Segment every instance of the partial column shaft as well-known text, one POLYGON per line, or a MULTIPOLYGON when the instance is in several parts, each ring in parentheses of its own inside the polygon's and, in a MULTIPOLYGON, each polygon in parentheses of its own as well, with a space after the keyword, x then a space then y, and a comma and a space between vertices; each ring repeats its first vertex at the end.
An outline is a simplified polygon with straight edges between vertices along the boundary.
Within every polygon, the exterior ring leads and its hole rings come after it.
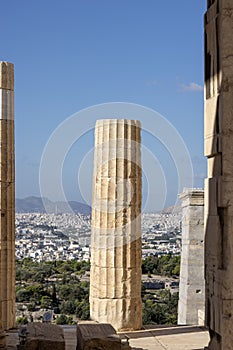
POLYGON ((100 120, 96 122, 95 137, 95 153, 93 183, 92 225, 90 305, 92 319, 104 323, 111 323, 117 330, 124 329, 140 329, 142 316, 141 293, 141 188, 142 184, 141 175, 140 122, 132 120, 100 120))
POLYGON ((1 317, 3 329, 8 329, 15 326, 15 180, 14 157, 14 68, 13 64, 6 62, 0 62, 0 254, 1 258, 0 263, 0 289, 1 317))
POLYGON ((205 301, 204 265, 204 190, 187 189, 179 196, 182 201, 182 248, 181 257, 180 280, 178 311, 178 325, 204 325, 205 301))

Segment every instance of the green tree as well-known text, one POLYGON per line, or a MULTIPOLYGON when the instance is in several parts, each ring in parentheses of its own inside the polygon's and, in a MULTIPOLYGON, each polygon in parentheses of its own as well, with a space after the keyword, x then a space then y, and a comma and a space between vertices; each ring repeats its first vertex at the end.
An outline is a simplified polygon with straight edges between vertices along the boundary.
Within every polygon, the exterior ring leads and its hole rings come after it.
POLYGON ((74 322, 72 317, 64 315, 65 314, 62 314, 56 318, 55 323, 58 325, 71 325, 76 323, 74 322))
POLYGON ((178 293, 171 294, 169 290, 162 290, 157 292, 157 296, 158 300, 152 300, 150 294, 145 294, 143 298, 143 324, 167 324, 171 325, 173 324, 177 324, 177 315, 178 297, 178 293))
POLYGON ((90 311, 89 302, 85 300, 83 300, 79 302, 76 302, 76 310, 75 312, 77 317, 82 320, 88 320, 90 317, 90 311))
POLYGON ((19 325, 24 325, 28 323, 28 320, 26 316, 21 316, 23 317, 18 317, 16 320, 16 324, 19 325))
POLYGON ((76 310, 76 303, 73 301, 62 301, 61 305, 60 306, 61 313, 68 314, 74 314, 76 310))
POLYGON ((36 310, 36 303, 35 302, 31 302, 31 303, 27 305, 28 311, 32 311, 31 312, 36 310))
POLYGON ((52 304, 52 300, 51 297, 47 296, 42 296, 41 301, 40 299, 41 308, 46 309, 50 309, 52 304))

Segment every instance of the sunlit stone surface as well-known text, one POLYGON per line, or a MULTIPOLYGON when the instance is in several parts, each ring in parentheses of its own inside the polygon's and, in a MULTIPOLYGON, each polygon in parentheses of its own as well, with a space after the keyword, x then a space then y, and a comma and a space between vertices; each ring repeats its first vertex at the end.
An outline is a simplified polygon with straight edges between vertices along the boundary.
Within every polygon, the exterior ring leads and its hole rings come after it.
POLYGON ((204 325, 205 295, 204 270, 204 190, 187 189, 179 196, 182 202, 182 247, 181 258, 180 281, 179 292, 178 315, 178 325, 204 325))
POLYGON ((205 183, 205 234, 206 308, 206 321, 210 331, 211 340, 208 349, 213 350, 231 350, 233 346, 233 232, 233 38, 233 1, 227 0, 208 0, 208 10, 205 17, 205 140, 205 154, 208 159, 208 177, 205 183))
POLYGON ((110 323, 116 330, 125 329, 137 330, 141 328, 142 316, 141 291, 141 187, 142 187, 140 122, 134 120, 115 119, 111 120, 97 120, 95 134, 95 152, 93 184, 92 227, 91 254, 90 308, 91 318, 96 321, 103 323, 110 323))
POLYGON ((5 62, 0 62, 0 209, 1 213, 0 218, 0 319, 3 330, 12 328, 15 324, 15 246, 14 242, 15 228, 15 183, 14 160, 14 68, 13 64, 5 62))

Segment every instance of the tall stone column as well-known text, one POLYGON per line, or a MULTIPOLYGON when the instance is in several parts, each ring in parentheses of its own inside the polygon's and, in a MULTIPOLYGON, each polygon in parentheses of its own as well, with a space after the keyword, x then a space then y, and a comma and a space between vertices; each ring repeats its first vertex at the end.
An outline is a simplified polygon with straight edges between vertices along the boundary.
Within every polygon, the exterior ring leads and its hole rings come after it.
POLYGON ((15 323, 15 237, 15 185, 14 162, 14 68, 13 64, 6 62, 0 62, 0 258, 0 307, 2 326, 4 330, 14 327, 15 323))
POLYGON ((180 281, 179 293, 178 314, 178 325, 204 325, 205 295, 204 270, 204 191, 195 189, 187 189, 179 196, 182 201, 182 247, 181 258, 180 281))
POLYGON ((205 139, 205 154, 208 159, 208 177, 205 183, 205 240, 206 316, 206 321, 210 331, 211 340, 208 349, 213 350, 231 350, 233 346, 233 1, 225 0, 209 0, 207 12, 205 16, 205 139))
POLYGON ((101 323, 111 323, 116 330, 130 329, 135 330, 140 329, 142 325, 141 280, 141 188, 142 184, 140 122, 135 120, 111 119, 109 120, 97 120, 95 131, 95 151, 93 185, 92 224, 91 257, 90 302, 91 318, 101 323))

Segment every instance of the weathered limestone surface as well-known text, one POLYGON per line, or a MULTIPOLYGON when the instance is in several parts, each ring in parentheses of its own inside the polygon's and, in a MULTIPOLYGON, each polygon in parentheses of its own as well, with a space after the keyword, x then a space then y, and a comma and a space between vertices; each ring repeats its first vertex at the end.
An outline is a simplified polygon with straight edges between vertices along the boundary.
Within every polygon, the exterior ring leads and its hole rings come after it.
POLYGON ((187 189, 179 196, 182 201, 182 248, 181 259, 180 282, 179 294, 178 313, 178 325, 203 325, 203 321, 200 315, 203 314, 205 307, 205 294, 204 271, 204 190, 197 190, 187 189))
POLYGON ((141 287, 141 183, 141 173, 140 122, 132 120, 116 119, 97 121, 95 132, 95 154, 93 184, 92 223, 91 262, 90 301, 90 311, 92 319, 99 322, 112 324, 115 329, 140 329, 142 320, 141 287))
MULTIPOLYGON (((97 349, 104 350, 122 350, 121 338, 117 335, 115 329, 109 324, 96 324, 86 323, 84 324, 78 324, 77 329, 77 350, 93 350, 97 349)), ((126 350, 130 350, 129 346, 126 350)))
POLYGON ((0 61, 0 89, 14 91, 14 66, 12 63, 0 61))
POLYGON ((6 337, 5 333, 0 330, 0 349, 3 350, 7 349, 6 341, 6 337))
POLYGON ((50 350, 54 349, 59 350, 65 350, 65 343, 63 331, 61 327, 52 324, 42 323, 29 323, 27 327, 27 336, 26 340, 24 344, 20 344, 18 348, 20 350, 50 350))
POLYGON ((15 246, 14 242, 15 226, 15 191, 14 156, 14 68, 13 64, 5 62, 0 62, 0 151, 0 236, 0 321, 4 330, 9 329, 15 326, 15 246))
POLYGON ((206 300, 206 323, 210 330, 211 339, 208 349, 213 350, 232 350, 233 338, 233 238, 232 232, 233 228, 233 97, 233 0, 209 0, 207 12, 205 18, 205 135, 205 154, 208 158, 208 177, 205 183, 205 256, 206 300))

